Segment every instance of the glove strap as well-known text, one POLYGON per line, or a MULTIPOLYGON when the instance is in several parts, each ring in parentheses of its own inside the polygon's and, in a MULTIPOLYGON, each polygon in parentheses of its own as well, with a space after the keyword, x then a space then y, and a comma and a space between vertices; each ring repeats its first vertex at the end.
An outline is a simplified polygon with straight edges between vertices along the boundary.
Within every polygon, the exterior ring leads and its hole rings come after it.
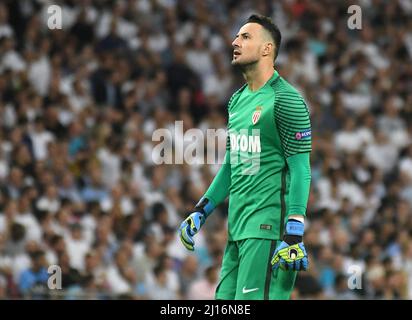
POLYGON ((196 210, 200 210, 203 214, 204 213, 206 219, 210 214, 211 214, 215 207, 212 202, 208 199, 204 197, 202 197, 195 207, 196 210))
POLYGON ((304 224, 301 222, 297 220, 293 219, 289 219, 286 225, 286 235, 303 236, 304 232, 304 224))
POLYGON ((304 225, 303 223, 297 220, 293 219, 289 219, 286 225, 286 231, 283 240, 285 242, 289 245, 293 245, 299 243, 303 241, 304 225))
POLYGON ((300 243, 303 241, 303 237, 301 236, 289 235, 285 235, 283 239, 283 241, 289 245, 290 246, 295 244, 300 243))

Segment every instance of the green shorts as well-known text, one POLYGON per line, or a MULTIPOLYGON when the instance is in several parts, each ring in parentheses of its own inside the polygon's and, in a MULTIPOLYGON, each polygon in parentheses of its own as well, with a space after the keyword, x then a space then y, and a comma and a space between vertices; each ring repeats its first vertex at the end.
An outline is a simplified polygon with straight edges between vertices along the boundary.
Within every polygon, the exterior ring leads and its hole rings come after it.
POLYGON ((226 247, 222 263, 222 267, 220 277, 220 281, 216 290, 215 298, 225 300, 284 300, 289 299, 294 287, 297 271, 286 271, 279 269, 273 272, 270 261, 274 251, 279 241, 263 239, 250 238, 238 241, 229 241, 226 247))

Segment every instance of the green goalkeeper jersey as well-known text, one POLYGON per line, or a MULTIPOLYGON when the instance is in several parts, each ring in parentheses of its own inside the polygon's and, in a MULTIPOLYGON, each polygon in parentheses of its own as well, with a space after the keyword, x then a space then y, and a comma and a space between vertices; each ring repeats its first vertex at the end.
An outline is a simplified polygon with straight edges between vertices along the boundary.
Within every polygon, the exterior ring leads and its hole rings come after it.
POLYGON ((273 75, 258 91, 251 91, 246 84, 233 94, 228 105, 228 140, 225 161, 218 175, 222 176, 227 172, 228 179, 216 178, 206 193, 206 196, 218 205, 227 196, 222 193, 228 192, 229 196, 228 231, 229 241, 236 241, 248 238, 280 239, 283 234, 283 228, 288 209, 290 176, 286 159, 294 154, 311 152, 311 129, 308 109, 303 99, 296 89, 274 71, 273 75), (217 200, 217 187, 223 195, 217 200))

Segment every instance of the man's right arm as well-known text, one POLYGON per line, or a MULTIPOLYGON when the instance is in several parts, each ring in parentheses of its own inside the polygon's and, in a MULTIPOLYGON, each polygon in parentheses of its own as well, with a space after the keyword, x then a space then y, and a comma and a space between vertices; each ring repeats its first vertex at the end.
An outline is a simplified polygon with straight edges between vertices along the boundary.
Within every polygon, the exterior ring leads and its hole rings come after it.
POLYGON ((224 161, 222 165, 214 179, 206 192, 204 197, 208 199, 213 203, 214 207, 216 207, 222 203, 226 198, 229 194, 231 182, 231 176, 230 155, 230 151, 226 150, 224 161))
MULTIPOLYGON (((194 211, 182 222, 179 228, 180 239, 185 247, 193 252, 195 243, 193 237, 200 229, 205 222, 207 217, 212 213, 214 209, 224 201, 229 194, 231 183, 231 172, 230 149, 230 140, 228 135, 227 140, 225 157, 221 167, 204 195, 199 201, 195 207, 194 211)), ((230 109, 230 105, 235 95, 235 93, 230 100, 227 108, 230 109)))
MULTIPOLYGON (((223 163, 217 174, 203 197, 211 201, 215 208, 222 203, 228 196, 230 192, 231 180, 231 169, 230 152, 231 154, 230 146, 230 142, 229 131, 226 142, 226 151, 223 163)), ((228 111, 230 114, 231 105, 240 97, 239 93, 245 88, 246 84, 233 94, 228 103, 228 111)), ((229 122, 227 125, 229 129, 229 122)))
POLYGON ((195 243, 193 237, 200 229, 205 222, 206 218, 213 212, 214 208, 223 202, 229 193, 231 181, 230 152, 227 147, 224 161, 222 165, 207 191, 195 207, 194 212, 189 215, 182 223, 179 228, 180 238, 184 246, 189 250, 193 251, 195 243))

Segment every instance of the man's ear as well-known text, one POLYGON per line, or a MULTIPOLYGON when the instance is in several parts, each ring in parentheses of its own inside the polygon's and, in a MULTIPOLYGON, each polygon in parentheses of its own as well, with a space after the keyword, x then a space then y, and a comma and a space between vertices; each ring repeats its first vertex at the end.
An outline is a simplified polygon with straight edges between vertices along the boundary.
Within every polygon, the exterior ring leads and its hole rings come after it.
POLYGON ((267 42, 264 44, 263 51, 263 56, 271 55, 269 54, 274 50, 274 46, 273 43, 269 42, 267 42))

